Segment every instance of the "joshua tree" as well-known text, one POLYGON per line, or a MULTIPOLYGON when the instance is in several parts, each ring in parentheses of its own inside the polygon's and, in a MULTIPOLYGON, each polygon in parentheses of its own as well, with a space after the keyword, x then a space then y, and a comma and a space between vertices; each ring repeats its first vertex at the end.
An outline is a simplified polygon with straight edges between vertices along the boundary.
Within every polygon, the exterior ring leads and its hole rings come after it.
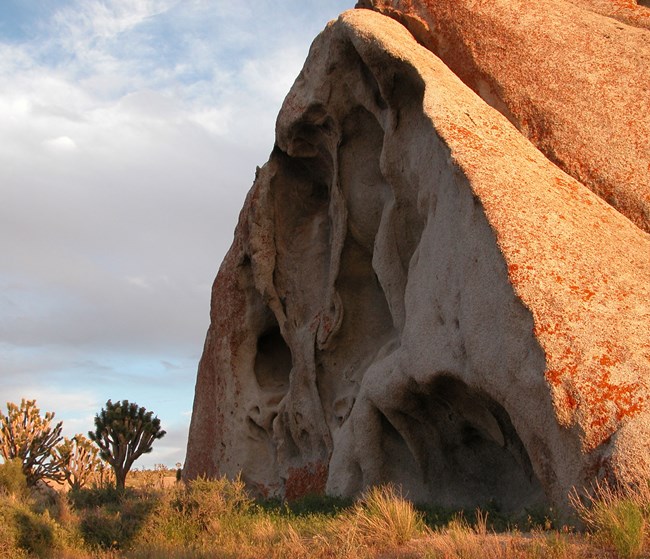
POLYGON ((45 417, 41 417, 40 412, 35 400, 22 399, 20 406, 7 401, 7 416, 0 411, 0 452, 5 462, 14 459, 19 459, 22 463, 22 469, 29 485, 35 486, 39 480, 48 479, 62 482, 63 476, 58 458, 55 452, 55 447, 61 440, 62 421, 51 427, 51 423, 55 414, 51 412, 46 412, 45 417))
POLYGON ((83 487, 88 481, 94 477, 100 466, 101 462, 98 457, 98 451, 91 441, 81 434, 77 434, 71 439, 65 438, 63 443, 56 448, 56 452, 59 458, 63 474, 71 489, 77 490, 83 487))
POLYGON ((160 421, 157 416, 153 418, 153 412, 147 412, 145 408, 125 400, 115 403, 108 399, 105 406, 95 417, 95 431, 89 431, 89 438, 96 443, 100 450, 100 456, 109 463, 115 472, 116 488, 119 492, 124 490, 126 476, 132 466, 133 462, 143 454, 151 451, 154 440, 162 438, 166 433, 160 426, 160 421))

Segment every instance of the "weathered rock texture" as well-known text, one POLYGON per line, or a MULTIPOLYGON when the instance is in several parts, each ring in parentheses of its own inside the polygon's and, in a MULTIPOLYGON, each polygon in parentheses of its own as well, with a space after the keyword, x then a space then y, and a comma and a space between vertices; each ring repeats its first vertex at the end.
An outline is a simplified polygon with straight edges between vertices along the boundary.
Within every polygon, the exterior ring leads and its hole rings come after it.
POLYGON ((650 10, 628 0, 541 0, 534 2, 503 0, 361 0, 357 5, 372 7, 399 20, 428 48, 443 60, 461 79, 487 102, 500 111, 553 162, 592 190, 646 231, 650 232, 650 110, 650 22, 650 10))
POLYGON ((466 507, 494 500, 508 510, 549 501, 562 505, 569 489, 600 475, 623 481, 643 473, 650 463, 648 389, 650 378, 650 236, 544 157, 510 122, 476 95, 397 21, 365 9, 344 13, 319 36, 277 119, 277 143, 268 163, 260 169, 241 214, 234 241, 214 283, 210 327, 200 365, 184 476, 242 473, 247 484, 263 494, 294 496, 313 490, 353 496, 371 483, 400 482, 414 500, 466 507))
POLYGON ((638 2, 634 0, 568 0, 577 6, 589 9, 599 14, 612 18, 629 25, 650 29, 650 9, 650 0, 639 0, 638 2))

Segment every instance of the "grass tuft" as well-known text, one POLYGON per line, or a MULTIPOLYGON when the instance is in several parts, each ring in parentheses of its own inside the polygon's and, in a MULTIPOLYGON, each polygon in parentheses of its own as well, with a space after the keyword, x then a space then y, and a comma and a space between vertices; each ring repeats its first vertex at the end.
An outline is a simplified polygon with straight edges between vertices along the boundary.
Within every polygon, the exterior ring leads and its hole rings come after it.
POLYGON ((372 541, 381 546, 390 547, 402 545, 423 532, 424 526, 421 514, 415 510, 413 504, 402 496, 401 491, 392 485, 370 487, 353 509, 350 519, 358 535, 364 540, 372 541))
POLYGON ((571 501, 578 514, 602 545, 614 549, 619 559, 635 559, 642 556, 647 538, 647 517, 650 512, 650 494, 647 483, 638 484, 633 486, 614 488, 604 481, 594 484, 592 492, 581 497, 575 491, 571 496, 571 501))

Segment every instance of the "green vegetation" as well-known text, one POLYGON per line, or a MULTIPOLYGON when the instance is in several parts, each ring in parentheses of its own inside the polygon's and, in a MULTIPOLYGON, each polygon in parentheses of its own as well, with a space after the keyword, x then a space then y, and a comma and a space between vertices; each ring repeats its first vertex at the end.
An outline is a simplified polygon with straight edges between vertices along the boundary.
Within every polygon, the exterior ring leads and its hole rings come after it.
POLYGON ((89 437, 100 449, 100 457, 109 463, 114 470, 117 490, 122 492, 125 488, 126 477, 136 459, 145 453, 151 452, 153 442, 163 437, 166 433, 161 427, 159 417, 153 417, 153 413, 127 400, 114 403, 109 399, 105 406, 95 417, 95 431, 89 431, 89 437))
POLYGON ((354 507, 349 517, 349 523, 355 526, 355 531, 361 539, 373 542, 384 547, 393 547, 403 545, 423 532, 424 525, 422 515, 416 511, 412 503, 404 499, 401 494, 391 485, 372 487, 365 493, 354 507))
POLYGON ((451 511, 433 507, 417 507, 403 497, 398 489, 392 485, 370 488, 357 501, 312 495, 290 503, 272 499, 257 501, 249 496, 241 479, 197 479, 184 484, 178 479, 179 463, 174 470, 158 464, 153 471, 134 471, 126 487, 126 476, 137 456, 150 451, 153 441, 164 436, 157 416, 125 400, 114 405, 110 400, 95 419, 96 431, 89 434, 101 452, 81 434, 61 442, 61 424, 51 427, 53 412, 41 417, 34 400, 23 400, 20 406, 7 403, 8 415, 0 414, 0 453, 5 461, 0 466, 0 559, 209 559, 256 559, 260 558, 361 559, 635 559, 649 556, 650 485, 646 482, 615 488, 600 482, 588 493, 571 495, 572 506, 588 531, 581 533, 558 523, 552 511, 532 511, 520 518, 506 516, 495 506, 477 511, 451 511), (42 482, 49 480, 66 481, 57 491, 42 482), (113 473, 101 459, 111 463, 113 473))
POLYGON ((646 481, 615 489, 605 482, 594 484, 591 492, 581 497, 575 492, 572 496, 572 503, 580 516, 602 546, 612 549, 620 559, 635 559, 643 556, 649 534, 647 529, 650 516, 650 487, 646 481))
MULTIPOLYGON (((113 478, 118 491, 124 491, 126 478, 135 461, 143 454, 151 452, 153 441, 162 438, 166 433, 161 429, 160 420, 144 408, 124 400, 114 404, 109 399, 105 406, 95 417, 95 431, 89 432, 90 440, 79 433, 70 439, 62 437, 62 421, 52 426, 54 412, 48 412, 42 417, 35 400, 22 399, 20 406, 7 401, 7 414, 0 413, 0 456, 12 471, 19 464, 27 485, 33 488, 53 482, 59 484, 63 483, 76 492, 91 481, 100 486, 112 480, 105 463, 110 465, 114 472, 113 478)), ((4 476, 15 475, 5 468, 4 476)))
POLYGON ((425 521, 426 515, 403 498, 393 486, 371 488, 356 503, 333 498, 311 496, 292 503, 252 500, 240 479, 197 479, 186 484, 175 482, 175 471, 159 467, 152 471, 134 471, 124 492, 112 486, 76 489, 65 494, 24 493, 26 482, 20 483, 21 470, 13 464, 0 465, 0 558, 123 559, 206 559, 210 558, 239 559, 277 558, 352 559, 396 558, 407 559, 605 559, 643 557, 648 547, 645 529, 650 508, 637 492, 634 498, 609 490, 580 501, 579 512, 590 528, 586 535, 567 528, 547 529, 548 522, 522 534, 513 524, 507 531, 493 532, 488 512, 476 511, 472 515, 447 513, 448 521, 432 526, 425 521))
POLYGON ((27 496, 27 480, 23 471, 22 462, 19 458, 13 458, 0 465, 0 494, 4 493, 20 497, 27 496))

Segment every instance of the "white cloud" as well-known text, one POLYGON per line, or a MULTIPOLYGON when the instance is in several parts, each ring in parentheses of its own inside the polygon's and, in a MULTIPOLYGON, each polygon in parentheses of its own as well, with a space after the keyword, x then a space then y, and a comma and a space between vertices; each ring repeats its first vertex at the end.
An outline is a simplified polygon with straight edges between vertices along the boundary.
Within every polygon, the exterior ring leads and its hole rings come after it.
POLYGON ((351 3, 289 0, 281 3, 264 0, 254 5, 212 0, 69 0, 50 17, 44 12, 23 39, 0 40, 0 393, 9 401, 36 397, 41 409, 54 410, 71 432, 84 432, 92 427, 92 416, 108 398, 125 397, 152 408, 170 428, 160 455, 150 454, 153 463, 182 461, 197 365, 209 319, 210 286, 231 240, 237 217, 257 165, 263 164, 272 148, 275 117, 282 100, 300 68, 311 40, 328 19, 351 3))
POLYGON ((126 279, 128 283, 142 289, 151 289, 151 285, 149 283, 144 277, 140 276, 136 276, 132 277, 127 277, 126 279))
POLYGON ((137 26, 147 19, 165 12, 178 2, 162 0, 86 0, 82 2, 77 2, 69 7, 65 7, 56 13, 52 23, 59 28, 61 38, 71 42, 71 46, 77 51, 90 48, 99 40, 111 39, 137 26))
POLYGON ((88 430, 92 428, 94 414, 101 408, 101 404, 95 395, 86 390, 76 391, 61 391, 52 386, 24 385, 18 385, 9 389, 4 395, 5 399, 0 405, 6 412, 5 402, 14 402, 18 405, 22 399, 36 400, 36 406, 40 409, 42 417, 47 412, 54 412, 53 426, 59 422, 63 423, 62 435, 70 437, 78 433, 86 434, 88 430))
POLYGON ((77 149, 77 145, 70 137, 66 136, 59 136, 59 137, 47 140, 43 142, 46 147, 56 152, 66 152, 73 151, 77 149))
POLYGON ((216 136, 225 136, 231 128, 233 119, 233 109, 229 106, 225 106, 218 108, 204 108, 189 114, 190 120, 203 128, 210 133, 216 136))
POLYGON ((17 73, 26 71, 35 66, 36 64, 28 49, 26 49, 18 45, 0 42, 0 75, 17 73))

